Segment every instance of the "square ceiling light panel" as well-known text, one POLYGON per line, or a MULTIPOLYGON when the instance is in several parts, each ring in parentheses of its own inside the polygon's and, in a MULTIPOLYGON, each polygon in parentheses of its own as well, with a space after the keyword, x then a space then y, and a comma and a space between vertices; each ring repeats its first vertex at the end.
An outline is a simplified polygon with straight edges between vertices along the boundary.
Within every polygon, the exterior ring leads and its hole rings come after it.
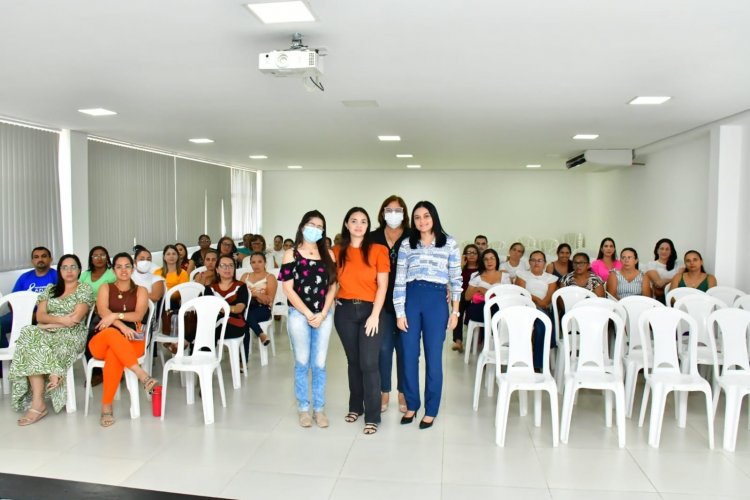
POLYGON ((251 3, 245 4, 248 8, 262 23, 267 24, 305 22, 312 22, 317 21, 306 1, 299 0, 293 1, 251 3))

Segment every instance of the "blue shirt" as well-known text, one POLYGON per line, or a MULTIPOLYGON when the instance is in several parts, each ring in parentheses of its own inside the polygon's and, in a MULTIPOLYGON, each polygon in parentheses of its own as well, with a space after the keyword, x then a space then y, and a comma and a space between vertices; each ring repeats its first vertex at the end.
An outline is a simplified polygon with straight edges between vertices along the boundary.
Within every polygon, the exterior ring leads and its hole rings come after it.
POLYGON ((461 260, 460 253, 457 242, 450 236, 446 235, 446 244, 442 247, 436 247, 434 239, 429 246, 423 246, 419 240, 416 248, 412 250, 408 238, 403 240, 399 250, 393 296, 394 309, 397 317, 405 317, 406 283, 417 280, 440 284, 450 285, 452 301, 460 301, 462 289, 461 260))
POLYGON ((17 280, 13 288, 12 292, 25 291, 31 291, 37 293, 42 293, 48 284, 55 284, 57 280, 57 271, 51 268, 44 276, 37 276, 35 270, 31 270, 21 275, 17 280))

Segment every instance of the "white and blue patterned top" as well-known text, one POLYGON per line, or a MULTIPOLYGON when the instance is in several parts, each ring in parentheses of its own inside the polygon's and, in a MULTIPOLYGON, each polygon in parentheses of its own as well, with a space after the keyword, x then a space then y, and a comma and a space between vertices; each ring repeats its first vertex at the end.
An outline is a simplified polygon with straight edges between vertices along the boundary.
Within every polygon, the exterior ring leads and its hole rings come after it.
POLYGON ((394 306, 397 318, 405 316, 406 283, 419 280, 432 283, 450 285, 452 301, 460 301, 462 289, 461 260, 460 253, 457 242, 450 236, 446 235, 446 244, 439 248, 435 246, 435 241, 425 248, 419 240, 416 248, 412 250, 408 238, 404 239, 399 249, 393 297, 394 306))

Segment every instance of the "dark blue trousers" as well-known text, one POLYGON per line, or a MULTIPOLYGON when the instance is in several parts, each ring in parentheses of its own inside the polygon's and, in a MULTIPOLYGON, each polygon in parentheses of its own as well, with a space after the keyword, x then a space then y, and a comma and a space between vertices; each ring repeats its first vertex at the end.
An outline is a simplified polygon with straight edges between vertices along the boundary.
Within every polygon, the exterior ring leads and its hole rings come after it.
POLYGON ((436 417, 440 404, 443 378, 442 361, 442 352, 449 314, 446 296, 446 285, 440 285, 422 281, 413 281, 407 284, 405 310, 408 326, 408 330, 402 334, 402 343, 404 363, 404 376, 403 387, 408 411, 418 411, 421 406, 419 391, 419 371, 420 339, 424 346, 426 366, 426 374, 424 398, 425 402, 425 416, 436 417))
POLYGON ((381 313, 380 329, 380 333, 382 340, 379 357, 379 363, 380 381, 381 392, 388 393, 392 391, 392 377, 393 355, 395 349, 396 355, 397 377, 397 391, 403 393, 403 360, 401 332, 397 329, 395 314, 385 310, 384 309, 381 313))

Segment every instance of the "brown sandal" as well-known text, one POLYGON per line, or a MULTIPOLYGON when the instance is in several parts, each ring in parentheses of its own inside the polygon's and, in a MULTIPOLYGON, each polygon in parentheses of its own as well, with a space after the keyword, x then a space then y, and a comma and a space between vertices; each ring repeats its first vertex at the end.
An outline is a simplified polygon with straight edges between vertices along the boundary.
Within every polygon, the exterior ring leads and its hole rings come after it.
POLYGON ((33 424, 37 422, 46 416, 49 413, 46 407, 42 410, 37 410, 33 408, 29 408, 26 416, 20 418, 17 422, 19 426, 27 426, 33 424), (28 416, 28 412, 32 412, 32 416, 28 416))
POLYGON ((102 412, 100 416, 100 426, 106 428, 112 426, 115 422, 115 421, 112 410, 108 412, 102 412))

